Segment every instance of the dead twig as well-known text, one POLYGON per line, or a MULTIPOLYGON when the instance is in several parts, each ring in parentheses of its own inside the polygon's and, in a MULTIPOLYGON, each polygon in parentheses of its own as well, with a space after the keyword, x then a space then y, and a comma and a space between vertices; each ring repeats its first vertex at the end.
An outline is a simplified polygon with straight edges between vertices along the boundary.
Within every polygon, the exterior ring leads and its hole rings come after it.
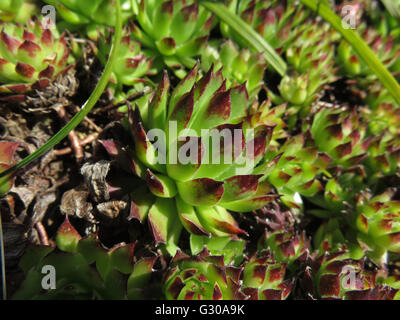
MULTIPOLYGON (((80 145, 80 141, 77 135, 76 134, 75 130, 71 130, 68 135, 68 137, 70 141, 72 149, 74 152, 76 160, 79 163, 83 160, 84 156, 84 154, 82 146, 80 145)), ((60 118, 64 120, 65 123, 69 122, 68 121, 65 109, 64 107, 59 107, 61 108, 56 108, 56 110, 60 118)))
MULTIPOLYGON (((85 117, 84 120, 85 121, 88 123, 91 128, 92 129, 99 133, 103 130, 102 129, 94 123, 94 121, 87 117, 85 117)), ((75 106, 75 111, 78 112, 80 111, 80 108, 77 106, 75 106)))
POLYGON ((35 225, 36 229, 38 232, 42 245, 49 246, 49 241, 47 233, 45 229, 45 228, 41 222, 37 222, 35 225))
MULTIPOLYGON (((79 141, 80 146, 83 147, 92 142, 98 137, 98 133, 93 133, 85 138, 85 139, 79 141)), ((70 153, 72 152, 72 148, 71 147, 67 147, 67 148, 60 149, 58 150, 54 150, 54 155, 59 156, 65 155, 70 153)))

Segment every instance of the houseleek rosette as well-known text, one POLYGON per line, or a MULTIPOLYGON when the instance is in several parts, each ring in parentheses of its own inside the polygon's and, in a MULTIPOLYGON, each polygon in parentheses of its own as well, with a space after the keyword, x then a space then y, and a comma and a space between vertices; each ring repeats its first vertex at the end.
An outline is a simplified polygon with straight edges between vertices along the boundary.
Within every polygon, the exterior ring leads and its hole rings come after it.
POLYGON ((288 45, 285 54, 289 68, 289 73, 283 77, 278 87, 280 96, 271 92, 269 93, 274 102, 279 103, 287 102, 292 113, 300 112, 300 116, 304 118, 310 113, 310 106, 318 97, 325 86, 337 80, 336 69, 334 66, 335 46, 335 42, 338 36, 336 32, 330 28, 329 24, 313 21, 310 18, 302 23, 297 29, 292 31, 294 38, 288 45))
MULTIPOLYGON (((365 173, 367 184, 372 185, 379 177, 392 175, 396 173, 398 169, 400 161, 400 141, 395 129, 390 127, 381 131, 376 129, 381 128, 382 123, 378 118, 374 119, 367 124, 364 120, 365 116, 357 114, 357 112, 339 108, 329 109, 325 108, 318 111, 314 116, 313 122, 310 128, 311 133, 319 150, 328 154, 333 161, 330 165, 339 167, 345 170, 360 167, 365 173)), ((389 109, 387 114, 391 114, 391 109, 389 109)), ((385 121, 390 123, 389 118, 385 121)))
MULTIPOLYGON (((124 29, 117 60, 114 65, 112 74, 110 78, 111 87, 112 87, 115 94, 121 93, 123 86, 132 86, 138 90, 142 88, 144 83, 147 81, 147 77, 156 74, 152 68, 153 59, 151 59, 144 54, 141 49, 141 44, 130 36, 131 29, 128 27, 124 29)), ((99 33, 97 44, 97 50, 96 54, 102 64, 106 64, 109 52, 111 51, 113 32, 108 29, 99 33)))
POLYGON ((377 270, 369 271, 366 267, 365 260, 355 260, 350 258, 348 252, 345 247, 332 252, 326 252, 312 260, 309 266, 306 267, 301 281, 301 286, 308 298, 313 299, 336 300, 393 300, 398 290, 389 286, 379 284, 377 270))
POLYGON ((115 140, 103 140, 103 145, 111 157, 121 164, 121 167, 143 179, 145 186, 138 188, 131 193, 131 217, 143 221, 147 218, 157 244, 164 242, 174 255, 182 226, 192 234, 207 236, 226 236, 244 233, 228 211, 245 212, 259 209, 278 196, 270 193, 273 188, 264 180, 276 161, 262 161, 272 135, 273 127, 262 124, 252 128, 247 120, 248 95, 244 84, 227 90, 221 72, 214 72, 212 68, 198 81, 198 65, 183 80, 170 94, 170 84, 166 72, 147 108, 129 110, 129 122, 124 124, 131 133, 134 143, 129 146, 122 146, 115 140))
POLYGON ((300 196, 311 197, 324 188, 319 180, 319 176, 328 168, 332 161, 330 157, 325 153, 321 152, 314 144, 312 140, 304 134, 301 133, 286 140, 283 145, 267 152, 266 160, 279 157, 277 164, 268 177, 268 181, 276 187, 282 196, 282 201, 290 207, 302 209, 302 201, 300 196))
MULTIPOLYGON (((366 254, 377 263, 382 264, 387 263, 387 252, 400 253, 400 245, 399 202, 393 198, 395 193, 393 189, 389 189, 382 193, 374 195, 369 192, 362 187, 362 183, 357 185, 356 178, 349 179, 349 173, 338 179, 332 179, 328 181, 325 188, 324 199, 318 198, 313 202, 320 205, 322 209, 317 209, 309 210, 309 212, 321 218, 327 219, 327 224, 323 224, 318 231, 314 240, 317 247, 321 245, 323 241, 328 241, 330 247, 336 247, 342 244, 346 244, 352 257, 359 258, 366 254)), ((354 175, 358 178, 358 174, 354 175)))
POLYGON ((247 298, 240 289, 240 279, 243 268, 238 268, 227 265, 225 265, 223 256, 214 256, 206 249, 205 249, 197 255, 190 257, 178 251, 171 263, 170 267, 165 276, 163 288, 166 299, 171 300, 241 300, 247 298))
POLYGON ((314 116, 310 131, 317 147, 319 151, 327 153, 333 161, 331 165, 340 166, 344 169, 349 169, 359 164, 367 157, 367 153, 370 140, 367 135, 366 124, 362 123, 360 118, 356 111, 351 111, 344 108, 321 108, 314 116))
MULTIPOLYGON (((399 71, 398 64, 398 59, 400 55, 400 48, 393 37, 389 35, 387 36, 382 36, 375 30, 363 24, 359 28, 362 37, 383 63, 389 70, 397 72, 399 71)), ((372 73, 369 68, 357 54, 349 43, 344 40, 343 39, 338 47, 338 63, 342 70, 343 74, 353 77, 357 77, 360 84, 364 87, 368 87, 376 80, 376 76, 372 73)))
POLYGON ((269 250, 262 250, 251 257, 244 267, 243 274, 243 292, 249 296, 251 300, 283 300, 287 299, 291 292, 294 284, 294 279, 286 279, 286 264, 277 262, 269 250))
POLYGON ((297 258, 300 260, 309 254, 310 246, 310 241, 306 237, 305 231, 300 234, 290 230, 280 230, 278 231, 274 231, 272 232, 266 231, 260 239, 258 245, 259 252, 264 249, 269 249, 273 255, 276 261, 282 263, 286 263, 289 270, 293 266, 297 258))
POLYGON ((23 96, 32 89, 43 90, 47 87, 49 83, 68 68, 68 63, 69 51, 64 36, 59 37, 50 29, 43 29, 41 23, 29 21, 26 26, 10 23, 0 23, 0 30, 0 94, 12 94, 15 96, 23 96))
POLYGON ((137 8, 136 22, 132 31, 133 36, 142 43, 144 49, 150 57, 156 58, 154 65, 160 71, 165 65, 172 69, 178 77, 183 78, 186 74, 185 68, 192 68, 195 63, 194 57, 199 56, 202 50, 206 45, 209 33, 213 25, 213 19, 211 14, 201 6, 198 6, 196 2, 192 0, 187 1, 181 0, 173 1, 169 0, 153 1, 135 0, 137 8))
POLYGON ((251 53, 249 49, 244 49, 240 50, 232 41, 228 40, 220 44, 208 44, 206 48, 203 51, 201 57, 201 66, 203 70, 209 70, 212 64, 218 69, 223 67, 222 71, 223 75, 227 80, 227 86, 229 87, 246 83, 246 87, 251 98, 255 98, 259 92, 262 86, 264 73, 267 66, 263 54, 259 53, 251 53))
POLYGON ((285 300, 291 292, 293 285, 292 279, 285 280, 286 265, 275 262, 270 252, 264 251, 250 258, 238 267, 229 266, 224 263, 224 256, 213 256, 205 249, 197 255, 190 257, 178 251, 172 262, 164 281, 164 292, 167 299, 174 300, 285 300))

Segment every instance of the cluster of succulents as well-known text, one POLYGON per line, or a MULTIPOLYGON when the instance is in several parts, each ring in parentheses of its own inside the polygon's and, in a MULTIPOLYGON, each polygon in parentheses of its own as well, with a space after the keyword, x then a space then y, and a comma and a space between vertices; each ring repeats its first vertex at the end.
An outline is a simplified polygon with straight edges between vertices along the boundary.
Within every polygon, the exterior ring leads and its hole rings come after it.
POLYGON ((144 288, 154 271, 153 266, 158 257, 146 257, 134 262, 134 244, 121 243, 110 249, 105 248, 96 235, 82 238, 66 217, 65 221, 58 230, 56 238, 56 246, 30 246, 19 264, 27 276, 18 292, 14 295, 13 299, 106 299, 114 300, 128 299, 144 299, 144 288), (42 273, 50 274, 56 272, 54 283, 49 279, 45 287, 43 286, 42 273), (49 265, 54 269, 47 269, 49 265))
POLYGON ((357 260, 351 259, 345 247, 332 252, 325 252, 318 257, 311 260, 309 264, 305 269, 301 282, 305 294, 308 299, 324 299, 347 300, 393 300, 399 290, 387 285, 383 285, 379 283, 379 278, 376 270, 368 270, 364 260, 357 260))
POLYGON ((333 248, 338 245, 345 244, 349 247, 350 253, 355 257, 367 255, 378 263, 386 263, 387 256, 388 252, 399 253, 399 228, 398 223, 399 210, 398 208, 399 204, 397 200, 393 200, 394 190, 389 189, 382 193, 374 196, 366 191, 358 191, 343 187, 335 180, 330 180, 327 185, 324 198, 323 209, 313 210, 312 213, 320 217, 333 220, 321 226, 318 236, 315 239, 317 247, 327 240, 333 248))
POLYGON ((268 177, 268 181, 277 188, 282 196, 282 200, 286 205, 297 208, 302 207, 300 195, 309 197, 314 195, 323 188, 318 178, 321 176, 331 163, 332 159, 325 153, 313 145, 313 141, 306 141, 311 139, 303 134, 299 134, 290 138, 278 149, 269 151, 266 156, 266 159, 272 159, 279 157, 277 164, 268 177))
MULTIPOLYGON (((295 0, 228 0, 214 3, 191 0, 127 0, 111 1, 43 0, 56 9, 56 28, 47 28, 37 16, 40 9, 36 1, 6 0, 0 3, 0 176, 1 215, 12 221, 30 221, 24 230, 30 243, 19 263, 19 271, 24 277, 11 297, 15 299, 156 299, 179 300, 284 300, 288 299, 383 300, 400 300, 400 279, 394 270, 400 256, 400 106, 396 98, 338 31, 312 11, 295 0), (19 179, 19 175, 32 175, 32 167, 4 176, 18 158, 32 151, 26 142, 38 137, 14 134, 39 121, 46 136, 58 132, 60 124, 68 121, 87 98, 99 77, 106 88, 102 95, 95 91, 98 100, 93 113, 71 131, 63 149, 57 149, 38 165, 42 173, 57 181, 52 189, 65 193, 52 200, 35 198, 30 206, 15 199, 15 194, 26 193, 26 198, 34 198, 24 188, 27 179, 19 179), (253 28, 254 34, 246 40, 227 19, 231 14, 241 19, 244 34, 253 28), (260 52, 254 42, 271 49, 286 67, 281 71, 269 57, 270 52, 260 52), (119 46, 115 46, 117 17, 118 8, 122 14, 122 35, 119 46), (34 217, 25 218, 15 213, 23 205, 34 217), (54 283, 43 274, 51 271, 55 268, 57 276, 54 283), (110 79, 102 79, 101 71, 111 66, 110 79), (70 167, 70 154, 75 154, 77 161, 70 167), (31 113, 39 107, 48 113, 31 113)), ((361 0, 350 4, 357 14, 357 31, 395 79, 399 79, 399 24, 383 6, 374 9, 361 0)), ((329 6, 339 14, 347 1, 332 1, 329 6)))
POLYGON ((277 263, 269 251, 263 251, 255 255, 238 267, 234 267, 229 265, 225 265, 224 256, 213 256, 205 249, 197 255, 191 257, 178 252, 171 262, 170 268, 166 274, 164 282, 164 290, 166 298, 172 300, 275 300, 284 300, 290 295, 293 285, 293 280, 289 279, 285 280, 286 268, 285 264, 277 263))
POLYGON ((366 125, 360 121, 359 116, 354 112, 338 108, 336 109, 322 109, 315 114, 310 130, 312 136, 318 149, 327 154, 333 159, 332 166, 340 166, 345 170, 353 167, 360 163, 366 157, 369 141, 366 136, 366 125))
POLYGON ((280 97, 271 93, 271 97, 279 103, 286 102, 296 110, 300 109, 300 113, 304 118, 309 112, 309 107, 317 98, 324 86, 333 82, 337 79, 334 63, 334 42, 337 38, 337 33, 330 29, 329 25, 306 20, 294 32, 293 39, 287 46, 285 53, 288 64, 291 70, 291 74, 285 75, 281 81, 278 88, 280 93, 280 97))

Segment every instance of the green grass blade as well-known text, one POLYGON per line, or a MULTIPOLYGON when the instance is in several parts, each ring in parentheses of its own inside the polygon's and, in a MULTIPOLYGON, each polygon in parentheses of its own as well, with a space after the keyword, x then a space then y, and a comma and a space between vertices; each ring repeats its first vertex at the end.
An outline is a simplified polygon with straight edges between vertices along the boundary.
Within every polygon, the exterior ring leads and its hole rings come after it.
POLYGON ((398 83, 391 73, 387 69, 371 49, 359 35, 353 29, 345 29, 342 25, 342 19, 338 16, 326 5, 315 0, 300 0, 300 2, 318 14, 335 28, 353 48, 380 80, 382 83, 400 105, 400 87, 398 83))
POLYGON ((285 62, 267 42, 247 23, 235 14, 233 13, 223 4, 210 1, 200 1, 200 4, 214 14, 236 32, 241 36, 248 41, 249 45, 259 52, 264 52, 267 61, 282 77, 286 72, 287 67, 285 62))
POLYGON ((113 44, 110 55, 102 75, 94 90, 79 112, 56 134, 46 143, 31 154, 9 169, 1 173, 0 172, 0 177, 6 176, 18 169, 30 163, 46 153, 65 138, 69 133, 72 130, 77 127, 82 120, 86 117, 101 96, 107 85, 112 72, 113 66, 118 54, 122 35, 122 21, 120 4, 120 0, 115 0, 116 6, 117 19, 113 44))

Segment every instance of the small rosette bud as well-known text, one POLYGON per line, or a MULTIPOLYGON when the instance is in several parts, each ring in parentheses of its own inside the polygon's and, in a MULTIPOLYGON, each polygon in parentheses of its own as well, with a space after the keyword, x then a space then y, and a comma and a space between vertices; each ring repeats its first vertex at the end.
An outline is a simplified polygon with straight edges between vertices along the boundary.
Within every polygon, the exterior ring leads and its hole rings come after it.
POLYGON ((138 9, 137 22, 133 27, 132 34, 149 52, 149 56, 162 63, 158 64, 160 71, 165 65, 172 69, 179 78, 183 78, 186 74, 185 67, 193 68, 195 62, 194 57, 199 56, 206 45, 209 33, 214 24, 212 14, 192 0, 188 1, 179 0, 175 1, 168 0, 156 1, 135 0, 138 9))
POLYGON ((290 294, 293 287, 294 281, 293 279, 285 279, 286 271, 286 264, 278 263, 274 260, 273 256, 268 250, 264 250, 253 256, 247 263, 244 268, 243 275, 243 292, 247 295, 249 295, 251 300, 286 300, 290 294))
POLYGON ((326 252, 314 260, 305 268, 303 276, 301 280, 301 286, 307 297, 312 299, 345 300, 392 300, 398 290, 385 286, 377 284, 377 270, 370 271, 366 269, 364 260, 354 260, 349 258, 348 253, 345 249, 341 249, 334 252, 326 252))
POLYGON ((196 256, 190 257, 180 252, 177 252, 165 277, 163 286, 166 299, 171 300, 243 300, 247 296, 241 292, 240 283, 242 269, 224 265, 224 256, 213 256, 205 249, 196 256))
POLYGON ((235 44, 232 41, 228 40, 223 42, 220 46, 215 46, 209 45, 203 50, 201 58, 203 70, 209 70, 212 64, 218 69, 223 67, 222 72, 223 76, 227 79, 227 88, 245 83, 250 97, 255 98, 262 87, 264 73, 267 65, 263 54, 257 53, 250 53, 249 49, 245 49, 239 50, 235 44))

